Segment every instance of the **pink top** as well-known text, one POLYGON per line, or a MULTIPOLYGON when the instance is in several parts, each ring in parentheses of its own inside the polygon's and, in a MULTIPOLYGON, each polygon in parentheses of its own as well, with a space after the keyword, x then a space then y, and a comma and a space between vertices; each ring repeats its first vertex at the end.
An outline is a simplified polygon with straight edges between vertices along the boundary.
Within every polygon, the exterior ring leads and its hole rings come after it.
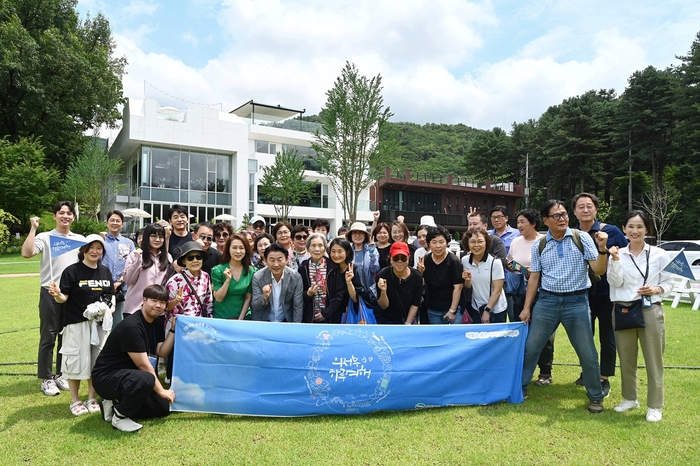
POLYGON ((519 236, 513 239, 511 243, 507 260, 514 260, 523 266, 529 268, 531 265, 531 256, 533 244, 539 240, 542 235, 538 235, 534 240, 528 241, 522 236, 519 236))
MULTIPOLYGON (((161 271, 158 266, 159 254, 151 254, 153 265, 147 269, 142 269, 142 254, 136 251, 132 251, 128 257, 125 265, 124 278, 128 290, 126 294, 125 305, 123 314, 131 314, 140 309, 143 301, 143 291, 147 286, 155 284, 161 284, 168 269, 161 271)), ((172 258, 168 253, 168 261, 172 264, 172 258)))

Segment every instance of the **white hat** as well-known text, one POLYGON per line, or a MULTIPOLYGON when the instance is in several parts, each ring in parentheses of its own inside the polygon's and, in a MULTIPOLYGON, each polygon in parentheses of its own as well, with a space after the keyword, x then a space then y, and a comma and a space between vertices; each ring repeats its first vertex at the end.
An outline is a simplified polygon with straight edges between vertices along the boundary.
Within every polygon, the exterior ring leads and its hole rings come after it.
POLYGON ((90 234, 85 238, 86 244, 87 245, 88 245, 96 241, 100 243, 104 250, 105 246, 105 242, 101 235, 97 234, 90 234))
POLYGON ((257 222, 263 222, 264 225, 266 225, 266 223, 263 217, 259 215, 254 215, 254 216, 250 218, 249 224, 252 225, 257 222))
POLYGON ((421 217, 419 226, 420 225, 424 225, 436 227, 437 226, 433 216, 431 215, 426 215, 421 217))

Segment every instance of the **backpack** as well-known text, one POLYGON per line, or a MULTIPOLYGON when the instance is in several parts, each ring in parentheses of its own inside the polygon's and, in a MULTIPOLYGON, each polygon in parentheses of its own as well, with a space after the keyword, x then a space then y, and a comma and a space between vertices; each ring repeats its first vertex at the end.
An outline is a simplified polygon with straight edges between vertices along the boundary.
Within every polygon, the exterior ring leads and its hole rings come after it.
MULTIPOLYGON (((580 235, 580 230, 576 229, 572 229, 573 236, 573 240, 575 244, 581 253, 584 254, 584 249, 580 235)), ((590 266, 587 260, 586 263, 588 271, 588 275, 592 285, 601 281, 601 276, 594 271, 590 266)), ((539 244, 539 255, 541 255, 545 248, 547 243, 546 236, 541 236, 539 244)), ((601 231, 602 229, 604 224, 601 223, 601 231)))

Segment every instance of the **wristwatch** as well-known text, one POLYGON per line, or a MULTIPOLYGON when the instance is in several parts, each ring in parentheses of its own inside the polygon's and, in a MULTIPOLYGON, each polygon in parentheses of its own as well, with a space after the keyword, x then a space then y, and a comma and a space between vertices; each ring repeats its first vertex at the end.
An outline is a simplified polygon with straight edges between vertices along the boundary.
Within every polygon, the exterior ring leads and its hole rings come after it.
POLYGON ((449 309, 448 312, 454 314, 456 314, 457 311, 453 309, 449 309))
POLYGON ((485 306, 483 310, 483 312, 487 312, 491 313, 492 311, 492 309, 487 306, 485 306))
POLYGON ((610 253, 607 250, 603 251, 598 250, 600 256, 601 255, 606 255, 610 253))

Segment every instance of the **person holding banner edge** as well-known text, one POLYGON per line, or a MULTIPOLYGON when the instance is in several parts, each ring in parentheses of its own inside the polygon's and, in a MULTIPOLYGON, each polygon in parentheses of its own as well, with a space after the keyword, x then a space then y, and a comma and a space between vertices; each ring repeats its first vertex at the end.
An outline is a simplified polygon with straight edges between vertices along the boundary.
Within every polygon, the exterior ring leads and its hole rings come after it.
POLYGON ((54 396, 69 389, 68 384, 62 376, 62 360, 60 352, 62 340, 60 336, 62 305, 55 302, 54 298, 49 293, 49 283, 54 282, 60 282, 60 278, 65 268, 74 263, 78 262, 78 248, 85 243, 85 239, 82 235, 71 232, 70 227, 75 219, 75 211, 73 205, 70 201, 60 201, 53 208, 55 222, 57 227, 49 232, 36 233, 40 221, 40 217, 31 217, 30 222, 30 231, 22 246, 21 255, 26 259, 33 257, 38 253, 42 254, 40 265, 40 282, 41 286, 39 302, 40 332, 40 338, 38 350, 38 378, 42 379, 41 390, 46 396, 54 396), (52 246, 58 242, 65 242, 66 248, 60 248, 56 253, 52 253, 52 246), (56 359, 56 371, 54 376, 53 369, 53 351, 58 338, 58 343, 56 359))
MULTIPOLYGON (((623 219, 623 230, 630 242, 628 246, 621 248, 613 247, 609 249, 611 258, 608 268, 608 279, 611 299, 616 303, 630 304, 641 298, 644 328, 615 329, 614 335, 620 360, 621 381, 623 401, 613 409, 617 412, 622 412, 640 407, 637 398, 637 366, 638 344, 641 346, 648 379, 646 421, 657 422, 661 420, 664 395, 663 356, 665 345, 665 327, 662 295, 671 290, 673 282, 671 275, 665 269, 671 262, 663 249, 645 243, 644 238, 651 229, 651 222, 645 212, 638 210, 631 210, 623 219)), ((615 325, 615 317, 613 312, 613 325, 615 325)))

